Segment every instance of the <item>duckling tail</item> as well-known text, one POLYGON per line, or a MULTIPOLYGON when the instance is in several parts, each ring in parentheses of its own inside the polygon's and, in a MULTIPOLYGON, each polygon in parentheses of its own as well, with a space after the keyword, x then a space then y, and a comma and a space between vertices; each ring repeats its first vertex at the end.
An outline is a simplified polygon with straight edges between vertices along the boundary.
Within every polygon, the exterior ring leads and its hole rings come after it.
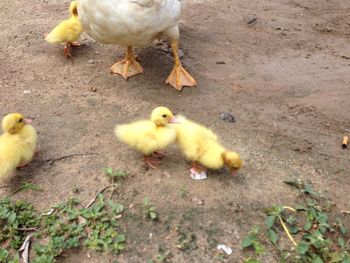
POLYGON ((13 162, 1 161, 0 159, 0 181, 3 181, 9 177, 16 168, 16 164, 13 162))

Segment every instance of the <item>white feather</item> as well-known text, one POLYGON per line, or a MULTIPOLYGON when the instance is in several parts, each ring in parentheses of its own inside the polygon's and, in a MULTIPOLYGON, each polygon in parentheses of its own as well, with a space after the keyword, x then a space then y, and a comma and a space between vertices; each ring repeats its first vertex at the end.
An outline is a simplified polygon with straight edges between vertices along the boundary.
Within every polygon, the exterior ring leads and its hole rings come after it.
POLYGON ((178 25, 181 13, 181 4, 180 0, 79 0, 78 5, 78 10, 79 18, 82 24, 84 31, 97 41, 102 43, 126 45, 141 46, 145 46, 151 44, 153 40, 163 33, 169 37, 177 40, 178 36, 178 25))

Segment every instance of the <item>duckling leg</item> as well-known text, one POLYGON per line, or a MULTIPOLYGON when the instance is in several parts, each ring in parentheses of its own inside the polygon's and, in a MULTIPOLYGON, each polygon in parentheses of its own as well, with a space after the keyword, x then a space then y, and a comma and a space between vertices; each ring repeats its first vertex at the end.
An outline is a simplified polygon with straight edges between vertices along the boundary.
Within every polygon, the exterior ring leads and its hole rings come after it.
POLYGON ((166 157, 166 154, 164 152, 160 151, 154 151, 152 154, 152 156, 158 159, 162 159, 166 157))
POLYGON ((75 41, 76 42, 71 42, 71 47, 80 47, 81 45, 79 42, 75 41))
POLYGON ((143 73, 143 70, 139 63, 137 62, 135 58, 132 50, 132 46, 128 46, 127 49, 126 54, 126 58, 121 61, 116 63, 111 67, 110 72, 113 74, 117 74, 121 75, 124 79, 127 79, 132 76, 143 73))
POLYGON ((70 48, 72 44, 69 42, 67 42, 64 49, 63 53, 66 58, 72 58, 72 56, 70 52, 70 48))
POLYGON ((195 162, 193 162, 193 166, 190 170, 190 175, 192 179, 197 180, 202 180, 207 178, 206 169, 202 167, 198 164, 195 162))
POLYGON ((159 161, 155 159, 151 156, 148 156, 144 155, 144 159, 145 163, 151 168, 156 169, 160 168, 158 167, 159 165, 159 161))
POLYGON ((178 41, 172 41, 171 45, 173 52, 175 63, 174 62, 174 67, 172 71, 168 77, 166 81, 166 84, 170 84, 171 85, 178 90, 181 91, 184 86, 192 87, 197 85, 197 83, 195 79, 183 68, 178 54, 179 44, 178 46, 178 41))
POLYGON ((201 166, 201 165, 194 161, 192 163, 192 168, 190 168, 199 173, 204 172, 207 170, 201 166))
POLYGON ((20 169, 29 165, 29 163, 27 162, 22 162, 24 163, 21 163, 15 168, 20 169))

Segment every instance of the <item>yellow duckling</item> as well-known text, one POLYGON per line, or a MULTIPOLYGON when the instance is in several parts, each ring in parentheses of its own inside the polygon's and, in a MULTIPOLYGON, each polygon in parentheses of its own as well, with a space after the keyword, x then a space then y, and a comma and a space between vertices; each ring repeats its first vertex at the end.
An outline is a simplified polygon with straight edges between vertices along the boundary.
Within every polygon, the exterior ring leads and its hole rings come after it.
POLYGON ((201 125, 191 121, 182 116, 177 116, 179 123, 176 127, 177 135, 177 142, 187 159, 192 160, 193 167, 190 169, 192 178, 199 179, 205 179, 206 177, 205 168, 216 170, 223 168, 225 164, 235 176, 237 170, 241 168, 243 162, 238 154, 234 152, 226 150, 219 142, 217 136, 212 131, 201 125))
POLYGON ((66 43, 64 50, 64 54, 67 58, 72 57, 70 51, 70 47, 75 47, 80 45, 77 41, 80 36, 82 32, 81 22, 78 20, 77 1, 72 1, 70 5, 69 10, 71 17, 63 21, 54 28, 45 38, 47 42, 53 44, 66 43))
POLYGON ((3 133, 0 137, 0 180, 2 180, 9 176, 16 168, 27 165, 32 159, 34 155, 36 146, 37 135, 35 129, 30 124, 31 120, 24 118, 23 114, 16 113, 12 113, 7 115, 3 118, 2 125, 3 133))
POLYGON ((166 156, 159 151, 164 149, 173 142, 176 140, 176 129, 167 125, 170 123, 176 123, 176 119, 168 108, 164 107, 157 107, 152 111, 150 120, 141 120, 129 124, 119 125, 115 126, 115 134, 119 140, 133 148, 143 153, 145 162, 152 168, 157 168, 158 161, 157 159, 166 156))

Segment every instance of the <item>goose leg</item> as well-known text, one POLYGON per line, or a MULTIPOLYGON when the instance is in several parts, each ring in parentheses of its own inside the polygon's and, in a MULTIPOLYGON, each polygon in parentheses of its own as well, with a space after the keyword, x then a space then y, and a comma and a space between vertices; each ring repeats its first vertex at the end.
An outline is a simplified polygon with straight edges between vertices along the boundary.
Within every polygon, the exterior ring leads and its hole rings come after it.
POLYGON ((179 41, 172 41, 171 43, 171 47, 173 51, 174 59, 174 67, 172 71, 168 77, 165 84, 169 84, 178 90, 181 91, 184 86, 192 87, 197 85, 197 83, 195 79, 182 67, 178 52, 179 47, 178 42, 179 41))
POLYGON ((111 67, 110 72, 113 74, 117 74, 121 75, 124 79, 127 79, 132 76, 143 73, 143 70, 139 63, 137 62, 135 58, 132 50, 132 46, 128 46, 127 49, 126 54, 126 58, 121 61, 116 63, 111 67))

